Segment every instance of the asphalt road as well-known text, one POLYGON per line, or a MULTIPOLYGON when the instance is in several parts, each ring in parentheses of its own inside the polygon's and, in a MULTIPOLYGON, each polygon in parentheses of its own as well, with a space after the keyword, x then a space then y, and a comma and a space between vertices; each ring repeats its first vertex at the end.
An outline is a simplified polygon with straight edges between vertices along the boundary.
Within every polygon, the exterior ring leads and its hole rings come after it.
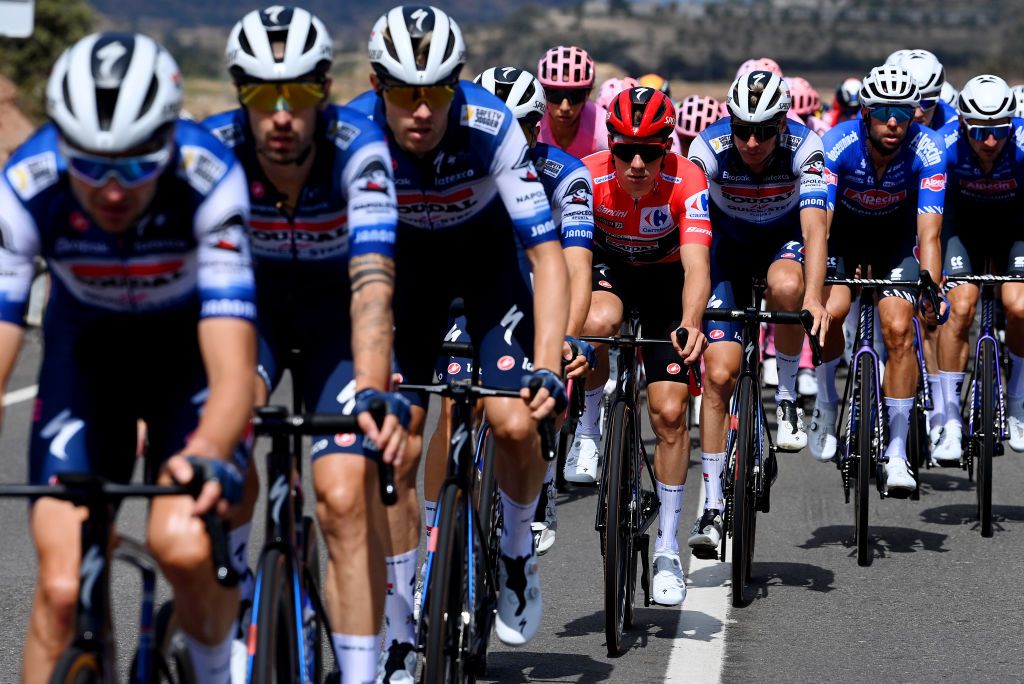
MULTIPOLYGON (((871 500, 873 566, 858 568, 853 547, 853 506, 844 504, 836 467, 813 462, 807 453, 780 455, 780 477, 774 489, 772 513, 759 516, 753 577, 754 601, 740 609, 729 606, 728 565, 687 558, 689 594, 682 608, 638 607, 635 628, 626 635, 627 653, 608 659, 604 639, 601 558, 592 522, 597 499, 593 489, 574 489, 559 498, 559 540, 541 564, 546 612, 540 636, 520 650, 494 645, 487 682, 553 681, 576 682, 735 681, 1020 681, 1024 675, 1023 625, 1024 602, 1019 595, 1024 555, 1024 457, 1009 453, 995 462, 995 537, 983 540, 974 519, 975 488, 962 471, 945 469, 924 472, 921 501, 871 500)), ((16 681, 34 582, 35 558, 28 532, 25 502, 0 500, 0 683, 16 681)), ((32 400, 6 405, 0 444, 0 481, 24 482, 32 400)), ((131 570, 118 567, 114 575, 116 620, 122 668, 130 658, 138 581, 131 570)), ((37 333, 31 330, 7 392, 33 385, 41 351, 37 333)), ((695 450, 679 533, 683 544, 699 504, 699 451, 695 450)), ((144 507, 128 503, 119 518, 119 531, 134 535, 141 533, 144 507)))

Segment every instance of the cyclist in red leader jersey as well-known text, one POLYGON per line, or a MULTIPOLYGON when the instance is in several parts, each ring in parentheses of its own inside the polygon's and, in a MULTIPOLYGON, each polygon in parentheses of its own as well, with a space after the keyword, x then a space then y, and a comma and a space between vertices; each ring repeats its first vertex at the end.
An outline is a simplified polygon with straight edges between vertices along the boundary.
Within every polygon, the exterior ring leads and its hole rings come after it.
MULTIPOLYGON (((700 321, 710 293, 709 249, 711 238, 706 177, 695 164, 669 151, 669 136, 675 125, 675 110, 669 98, 654 88, 637 87, 621 93, 611 102, 607 123, 609 151, 595 153, 583 159, 594 179, 595 251, 591 306, 583 334, 603 336, 616 334, 629 308, 637 307, 645 336, 667 338, 680 324, 687 329, 686 346, 652 345, 643 349, 652 426, 657 437, 655 470, 660 507, 658 536, 654 556, 655 575, 653 583, 655 601, 664 605, 679 605, 685 597, 685 581, 678 554, 677 529, 689 459, 689 440, 687 420, 688 385, 681 363, 697 364, 707 344, 700 321)), ((599 349, 598 370, 588 376, 585 412, 566 466, 576 481, 594 481, 597 471, 597 447, 602 390, 609 373, 607 347, 599 349)))

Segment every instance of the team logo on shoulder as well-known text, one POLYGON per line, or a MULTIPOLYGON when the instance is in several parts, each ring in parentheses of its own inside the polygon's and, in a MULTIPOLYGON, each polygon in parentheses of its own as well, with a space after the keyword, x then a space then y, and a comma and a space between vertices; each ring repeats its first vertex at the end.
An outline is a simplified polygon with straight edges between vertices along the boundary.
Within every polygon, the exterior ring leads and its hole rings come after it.
POLYGON ((58 176, 55 152, 50 151, 26 158, 8 169, 7 177, 11 185, 21 198, 26 201, 31 199, 44 189, 56 183, 58 176))
POLYGON ((823 177, 825 172, 824 161, 824 157, 823 153, 819 151, 815 151, 806 160, 802 169, 803 173, 811 174, 816 176, 823 177))
POLYGON ((554 178, 557 178, 564 168, 564 164, 552 160, 548 158, 539 160, 538 165, 540 171, 545 174, 554 178))
POLYGON ((205 148, 197 146, 183 146, 181 152, 182 163, 181 164, 186 176, 196 189, 205 194, 210 192, 215 184, 221 180, 228 168, 226 164, 205 148))
POLYGON ((946 185, 946 173, 939 173, 928 177, 921 178, 920 183, 920 189, 938 192, 944 189, 946 185))
POLYGON ((504 113, 498 110, 490 108, 466 104, 462 106, 460 123, 461 125, 483 131, 492 135, 496 135, 500 130, 505 118, 504 113))
POLYGON ((387 193, 389 182, 389 176, 387 167, 383 160, 377 157, 374 157, 364 165, 358 176, 362 183, 360 187, 361 190, 374 192, 387 193))
POLYGON ((333 138, 337 147, 343 150, 347 150, 350 145, 360 133, 360 128, 348 123, 335 121, 332 126, 327 136, 333 138))
POLYGON ((573 182, 569 187, 563 196, 563 199, 567 199, 570 204, 588 205, 591 202, 592 192, 590 185, 585 179, 580 178, 573 182))
POLYGON ((709 220, 709 215, 708 210, 709 204, 708 195, 706 190, 701 190, 687 198, 685 202, 686 210, 686 218, 692 220, 709 220))

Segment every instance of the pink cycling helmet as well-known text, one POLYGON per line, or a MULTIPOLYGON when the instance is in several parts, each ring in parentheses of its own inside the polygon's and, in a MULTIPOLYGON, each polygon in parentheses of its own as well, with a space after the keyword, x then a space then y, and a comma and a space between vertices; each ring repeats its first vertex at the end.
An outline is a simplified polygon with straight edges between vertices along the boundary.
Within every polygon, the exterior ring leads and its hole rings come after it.
POLYGON ((797 77, 791 77, 786 79, 790 88, 790 93, 792 100, 791 110, 801 117, 805 117, 814 113, 820 108, 820 97, 818 93, 805 78, 797 77))
POLYGON ((639 86, 638 81, 631 77, 626 77, 622 78, 612 78, 608 79, 601 84, 597 100, 597 104, 602 108, 607 110, 612 101, 619 92, 635 87, 639 86))
POLYGON ((538 64, 538 77, 542 85, 546 88, 558 89, 563 88, 590 88, 594 86, 595 72, 593 60, 584 49, 573 46, 558 46, 548 50, 538 64))
POLYGON ((724 118, 730 116, 731 114, 728 108, 727 100, 722 100, 718 101, 718 106, 719 118, 724 118))
POLYGON ((691 138, 698 136, 703 130, 720 118, 719 102, 713 98, 707 96, 691 95, 681 100, 677 107, 677 118, 676 131, 679 136, 691 138))
POLYGON ((778 63, 770 58, 763 57, 756 59, 750 59, 746 61, 739 67, 734 80, 745 74, 758 70, 763 71, 767 71, 782 77, 783 73, 778 63))

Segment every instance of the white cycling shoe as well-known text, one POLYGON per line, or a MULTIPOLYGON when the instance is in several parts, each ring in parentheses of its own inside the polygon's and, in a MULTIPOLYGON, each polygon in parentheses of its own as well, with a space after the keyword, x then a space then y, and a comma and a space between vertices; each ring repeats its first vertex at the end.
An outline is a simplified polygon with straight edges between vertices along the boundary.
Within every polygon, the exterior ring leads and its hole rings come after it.
POLYGON ((566 457, 564 476, 567 481, 576 484, 596 484, 599 472, 599 436, 577 435, 566 457))
POLYGON ((678 553, 670 551, 663 551, 654 555, 654 575, 652 581, 652 591, 654 603, 665 606, 673 606, 680 605, 684 600, 686 595, 685 576, 682 569, 678 553))
POLYGON ((525 644, 535 636, 541 624, 543 612, 542 597, 537 555, 534 551, 528 556, 513 558, 501 554, 499 561, 498 586, 498 606, 495 630, 500 640, 505 644, 511 646, 520 646, 525 644))
POLYGON ((1020 453, 1024 453, 1024 417, 1019 417, 1011 415, 1008 418, 1009 446, 1015 452, 1020 453))
POLYGON ((818 385, 815 370, 807 368, 802 368, 798 370, 797 379, 797 390, 799 395, 809 397, 816 396, 818 392, 818 385))
POLYGON ((807 446, 808 438, 803 421, 803 410, 798 408, 795 402, 788 400, 780 400, 776 412, 778 423, 776 438, 776 446, 780 451, 791 452, 798 452, 807 446))
POLYGON ((530 524, 533 533, 535 549, 539 555, 543 555, 554 545, 557 532, 556 498, 557 492, 553 480, 545 483, 545 495, 544 519, 540 521, 535 521, 530 524))
POLYGON ((720 509, 705 509, 695 522, 688 539, 688 545, 691 549, 694 556, 701 558, 717 558, 718 548, 721 542, 723 527, 723 521, 720 509))
POLYGON ((885 487, 886 493, 897 491, 901 493, 911 492, 916 489, 916 482, 911 474, 909 470, 909 465, 906 459, 898 457, 891 457, 885 465, 886 480, 885 487))
POLYGON ((835 429, 838 406, 816 402, 812 415, 810 425, 807 431, 809 451, 814 459, 820 462, 829 462, 835 457, 837 446, 837 439, 835 429))
POLYGON ((931 458, 933 462, 941 464, 960 463, 962 455, 961 430, 947 426, 944 430, 940 441, 931 449, 931 458))

